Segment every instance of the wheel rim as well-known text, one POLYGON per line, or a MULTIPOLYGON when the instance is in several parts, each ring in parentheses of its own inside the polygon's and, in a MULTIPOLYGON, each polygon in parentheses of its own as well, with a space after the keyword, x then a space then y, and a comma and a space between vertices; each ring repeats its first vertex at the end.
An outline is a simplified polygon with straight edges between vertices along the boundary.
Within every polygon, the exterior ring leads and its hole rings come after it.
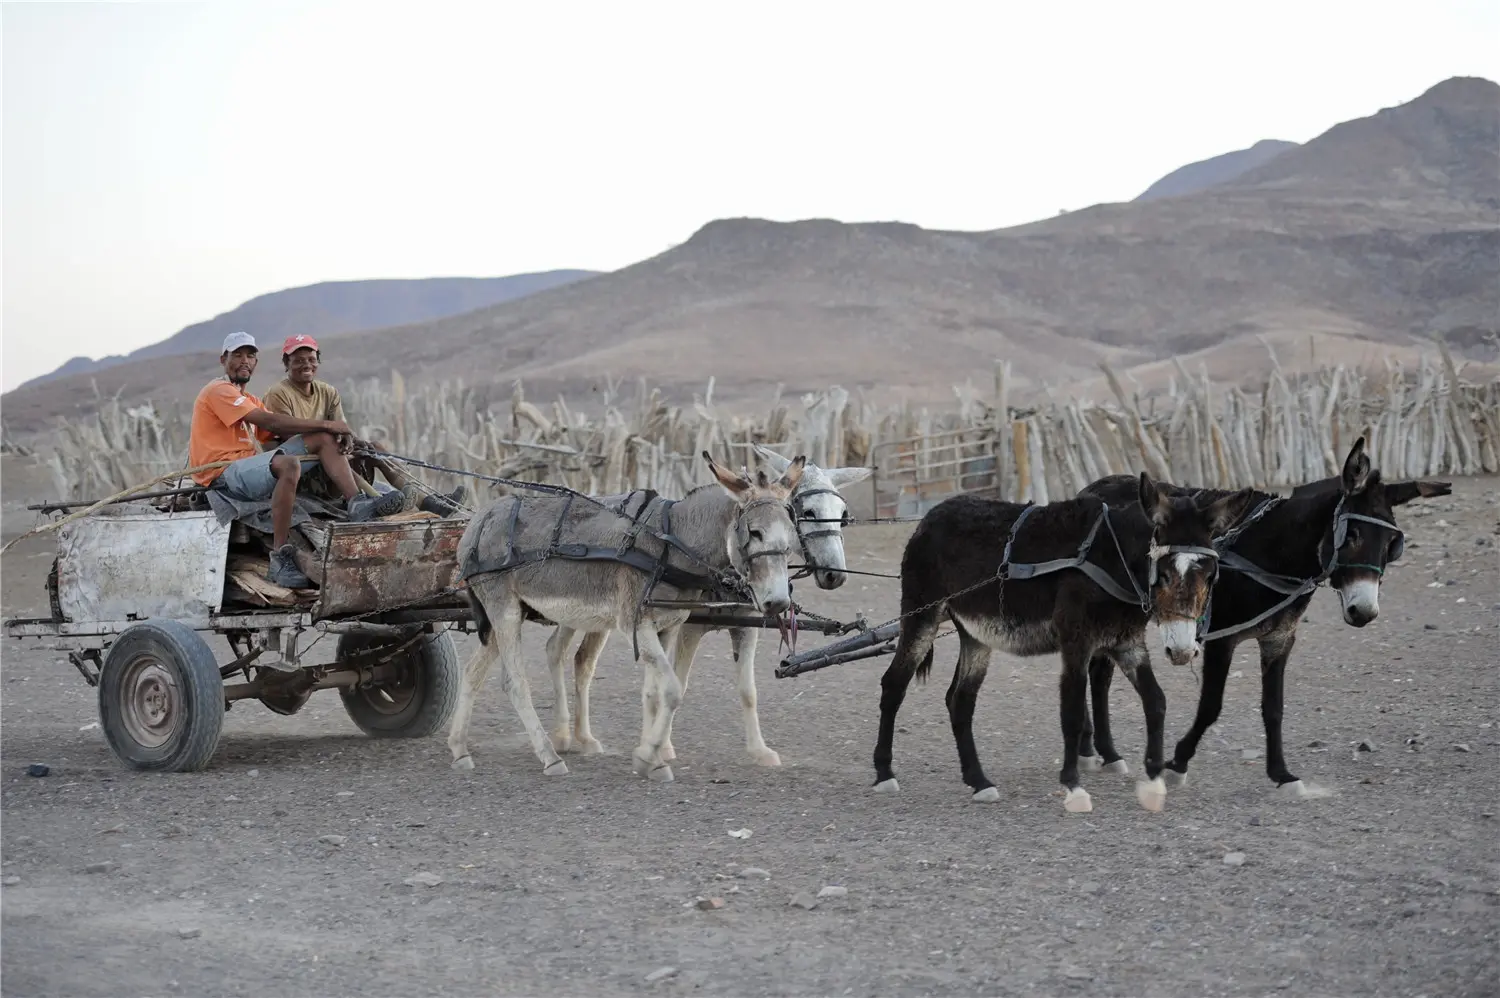
POLYGON ((184 697, 176 676, 166 664, 147 653, 131 660, 124 670, 122 685, 122 714, 126 731, 134 741, 146 748, 158 748, 171 740, 182 722, 184 714, 184 697))
POLYGON ((397 679, 389 683, 365 688, 360 688, 355 691, 361 700, 377 713, 384 715, 396 715, 407 709, 418 692, 417 670, 408 659, 403 661, 397 679))

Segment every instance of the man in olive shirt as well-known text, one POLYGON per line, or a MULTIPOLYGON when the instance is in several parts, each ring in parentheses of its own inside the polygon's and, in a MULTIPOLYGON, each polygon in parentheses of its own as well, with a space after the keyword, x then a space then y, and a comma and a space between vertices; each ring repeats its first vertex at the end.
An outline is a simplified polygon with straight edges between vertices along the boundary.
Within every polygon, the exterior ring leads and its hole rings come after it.
MULTIPOLYGON (((301 419, 325 419, 347 423, 339 393, 330 383, 316 379, 322 354, 316 339, 306 333, 286 337, 282 355, 287 377, 268 389, 262 401, 268 410, 301 419)), ((454 513, 467 494, 462 485, 449 496, 425 495, 421 486, 387 462, 368 462, 356 460, 356 467, 373 483, 373 468, 378 467, 392 486, 407 495, 408 508, 419 508, 444 516, 454 513)), ((371 450, 383 450, 379 445, 358 441, 360 445, 371 450)), ((351 440, 341 442, 347 450, 357 442, 351 440)))

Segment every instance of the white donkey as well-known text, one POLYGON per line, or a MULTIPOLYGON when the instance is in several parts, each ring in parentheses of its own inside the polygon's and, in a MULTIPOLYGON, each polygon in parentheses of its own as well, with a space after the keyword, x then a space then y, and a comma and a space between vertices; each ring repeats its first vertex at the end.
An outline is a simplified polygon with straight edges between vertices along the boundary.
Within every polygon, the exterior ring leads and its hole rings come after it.
MULTIPOLYGON (((870 476, 872 469, 864 467, 824 469, 808 462, 791 497, 803 565, 821 590, 838 589, 847 579, 842 527, 848 522, 848 505, 839 491, 870 476)), ((609 637, 609 631, 587 632, 575 652, 573 664, 578 713, 571 719, 564 663, 567 648, 578 629, 559 626, 546 646, 555 692, 552 742, 560 751, 593 754, 604 751, 590 727, 589 691, 599 657, 609 637)), ((779 755, 765 744, 758 718, 754 666, 760 628, 729 628, 732 654, 738 666, 738 687, 744 723, 746 750, 756 764, 772 767, 781 765, 779 755)), ((662 635, 672 656, 678 682, 684 692, 699 643, 709 631, 727 629, 718 625, 685 624, 680 629, 673 649, 672 635, 662 635)), ((643 675, 643 733, 654 726, 662 701, 649 670, 643 675)), ((793 463, 774 451, 755 445, 756 452, 776 473, 785 474, 793 463)), ((667 762, 675 758, 669 716, 661 756, 667 762)))
POLYGON ((710 593, 723 575, 735 574, 764 613, 779 615, 790 607, 789 561, 798 544, 789 501, 802 476, 805 460, 799 456, 774 483, 761 471, 755 480, 723 470, 705 451, 704 457, 718 484, 699 487, 675 503, 644 493, 633 493, 618 505, 579 496, 509 496, 471 518, 456 552, 481 643, 467 667, 448 741, 456 769, 474 768, 466 735, 477 692, 497 658, 503 664, 502 683, 548 776, 567 772, 533 707, 521 652, 521 624, 529 614, 574 630, 605 633, 616 628, 632 632, 645 669, 659 691, 660 709, 634 752, 635 770, 657 781, 672 780, 672 771, 660 755, 683 690, 663 645, 663 635, 675 639, 689 611, 647 605, 647 599, 693 601, 710 593))

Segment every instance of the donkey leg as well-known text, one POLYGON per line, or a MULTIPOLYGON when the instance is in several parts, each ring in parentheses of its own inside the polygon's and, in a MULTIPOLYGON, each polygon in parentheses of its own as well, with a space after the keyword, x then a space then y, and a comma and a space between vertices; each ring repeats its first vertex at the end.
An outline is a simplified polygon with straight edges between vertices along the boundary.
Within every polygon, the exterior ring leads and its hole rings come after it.
POLYGON ((778 767, 782 764, 779 755, 767 746, 762 735, 757 711, 758 699, 754 673, 755 657, 760 633, 758 628, 731 629, 730 636, 733 656, 737 664, 737 682, 745 733, 745 747, 752 760, 758 765, 768 767, 778 767))
MULTIPOLYGON (((646 744, 654 730, 661 709, 660 688, 655 670, 650 665, 648 661, 643 661, 642 676, 642 718, 640 739, 638 744, 646 744)), ((658 643, 670 658, 680 636, 680 628, 674 627, 655 633, 658 643)), ((645 659, 644 650, 641 658, 645 659)))
POLYGON ((1235 647, 1228 639, 1205 642, 1203 653, 1203 680, 1194 720, 1189 730, 1176 744, 1173 757, 1166 765, 1166 778, 1170 784, 1179 786, 1186 782, 1188 766, 1203 736, 1219 717, 1222 709, 1226 682, 1235 647))
POLYGON ((1087 707, 1088 664, 1094 649, 1076 644, 1066 644, 1061 648, 1062 666, 1059 688, 1060 719, 1064 743, 1063 765, 1059 777, 1066 790, 1064 805, 1068 812, 1080 813, 1092 811, 1091 797, 1080 785, 1078 774, 1078 746, 1087 707))
MULTIPOLYGON (((1108 700, 1116 663, 1109 655, 1100 653, 1094 656, 1089 665, 1089 682, 1093 719, 1091 727, 1085 719, 1085 725, 1092 728, 1092 748, 1097 750, 1098 755, 1091 764, 1080 758, 1080 769, 1101 769, 1107 772, 1128 775, 1128 766, 1120 756, 1113 742, 1108 700)), ((1084 745, 1080 743, 1080 757, 1085 756, 1084 745)))
POLYGON ((902 620, 897 649, 881 680, 880 721, 873 762, 876 772, 875 791, 883 793, 894 793, 900 790, 892 766, 892 753, 896 717, 910 682, 919 670, 928 671, 931 667, 934 642, 940 619, 938 611, 930 610, 902 620))
POLYGON ((545 648, 554 691, 554 720, 551 736, 554 746, 559 752, 566 753, 571 751, 573 725, 569 710, 568 685, 566 680, 564 662, 568 645, 577 631, 564 625, 558 625, 546 643, 545 648))
POLYGON ((601 754, 605 749, 591 732, 590 711, 590 690, 599 657, 609 637, 609 632, 592 632, 585 635, 574 655, 574 678, 577 703, 574 733, 576 750, 585 755, 601 754))
MULTIPOLYGON (((1095 731, 1090 712, 1086 712, 1079 741, 1079 763, 1080 771, 1092 771, 1101 767, 1100 757, 1096 754, 1095 741, 1095 731)), ((1100 656, 1096 656, 1090 664, 1090 692, 1093 688, 1093 673, 1099 662, 1100 656)))
POLYGON ((536 757, 543 764, 545 776, 566 775, 568 769, 555 750, 534 708, 522 656, 521 615, 518 607, 515 613, 507 613, 501 620, 496 621, 492 639, 498 647, 502 668, 501 678, 502 688, 507 695, 527 734, 536 757))
POLYGON ((1166 701, 1165 695, 1154 675, 1147 649, 1142 646, 1121 653, 1122 669, 1131 680, 1140 697, 1146 721, 1147 743, 1144 760, 1145 779, 1137 784, 1137 798, 1144 808, 1153 812, 1162 810, 1165 802, 1167 787, 1161 775, 1163 768, 1163 748, 1166 701))
POLYGON ((1267 776, 1277 784, 1279 793, 1295 798, 1327 797, 1328 791, 1308 785, 1290 772, 1285 761, 1282 728, 1285 668, 1295 641, 1295 631, 1264 636, 1260 641, 1262 672, 1262 714, 1266 737, 1267 776))
POLYGON ((450 723, 448 743, 452 757, 452 765, 454 769, 473 770, 474 763, 467 744, 467 735, 472 712, 479 690, 498 656, 498 645, 492 632, 487 643, 481 642, 476 648, 466 667, 458 701, 450 723))
MULTIPOLYGON (((688 679, 696 652, 706 630, 695 625, 681 625, 660 633, 664 647, 673 663, 673 667, 685 697, 688 679)), ((666 730, 666 738, 661 751, 662 762, 671 762, 677 757, 671 740, 672 718, 668 718, 666 730)))
POLYGON ((972 800, 979 802, 992 802, 999 799, 999 792, 982 770, 973 737, 972 722, 978 692, 987 673, 992 651, 959 624, 958 629, 961 643, 958 664, 945 698, 961 767, 962 779, 973 789, 972 800))
POLYGON ((653 674, 655 692, 659 705, 649 730, 634 753, 636 771, 658 782, 670 782, 673 778, 672 769, 659 756, 673 714, 681 703, 681 686, 657 632, 647 623, 637 629, 636 635, 646 670, 653 674))

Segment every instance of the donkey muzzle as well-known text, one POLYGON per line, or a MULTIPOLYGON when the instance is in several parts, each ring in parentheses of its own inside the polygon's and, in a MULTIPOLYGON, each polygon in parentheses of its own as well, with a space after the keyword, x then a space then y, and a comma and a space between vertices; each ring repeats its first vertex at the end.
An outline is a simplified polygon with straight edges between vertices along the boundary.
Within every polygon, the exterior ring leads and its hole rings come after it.
POLYGON ((1360 579, 1350 583, 1339 590, 1343 618, 1347 624, 1357 627, 1363 627, 1375 619, 1378 615, 1379 582, 1372 579, 1360 579))
POLYGON ((1198 639, 1198 630, 1196 621, 1182 618, 1175 618, 1162 623, 1160 629, 1165 652, 1172 664, 1182 666, 1191 663, 1201 652, 1201 644, 1198 639))

